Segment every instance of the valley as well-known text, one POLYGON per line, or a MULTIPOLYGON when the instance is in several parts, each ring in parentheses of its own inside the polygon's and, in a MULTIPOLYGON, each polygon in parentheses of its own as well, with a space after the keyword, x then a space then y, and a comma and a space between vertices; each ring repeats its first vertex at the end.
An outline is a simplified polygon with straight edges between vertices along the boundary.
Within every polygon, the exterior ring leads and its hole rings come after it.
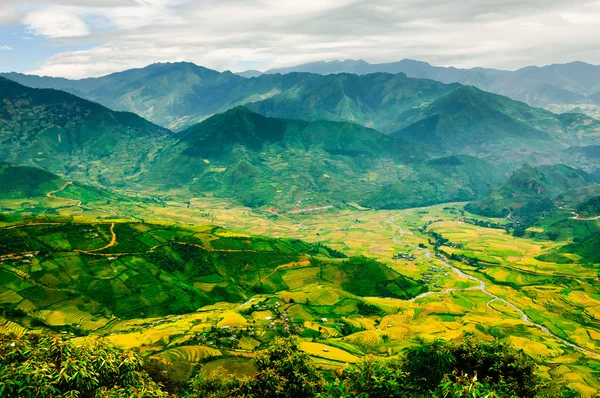
MULTIPOLYGON (((343 384, 375 365, 392 384, 411 396, 458 396, 474 388, 488 388, 496 396, 558 397, 593 396, 600 391, 600 170, 597 162, 600 122, 580 113, 555 114, 472 86, 410 77, 403 73, 269 74, 248 78, 183 62, 151 65, 98 78, 71 80, 11 74, 0 78, 0 279, 0 346, 16 369, 19 348, 46 344, 68 350, 111 349, 138 364, 146 381, 168 389, 172 397, 208 393, 219 385, 227 391, 210 398, 231 398, 228 383, 241 383, 248 389, 264 376, 265 355, 278 356, 281 350, 316 370, 316 389, 333 397, 353 396, 343 384), (420 363, 427 369, 441 368, 432 385, 413 368, 420 363), (477 384, 476 371, 497 373, 477 384), (233 378, 210 379, 212 372, 230 374, 233 378)), ((0 375, 0 396, 6 383, 25 378, 0 375)), ((291 393, 264 394, 275 397, 297 398, 291 393)), ((304 387, 304 381, 296 381, 285 388, 304 387)), ((291 365, 270 359, 277 369, 291 365)), ((271 384, 280 391, 285 383, 281 380, 271 384)))
MULTIPOLYGON (((216 198, 197 198, 187 203, 173 202, 158 204, 144 201, 113 204, 88 202, 83 209, 73 198, 63 203, 73 185, 69 184, 63 189, 38 199, 59 210, 56 215, 28 216, 26 227, 21 219, 2 223, 0 234, 50 227, 51 234, 37 230, 26 247, 3 248, 3 306, 27 311, 27 317, 20 320, 5 312, 1 330, 22 333, 29 327, 68 328, 80 341, 102 336, 118 346, 135 349, 144 355, 178 364, 185 378, 200 361, 210 370, 213 362, 235 373, 252 370, 247 356, 289 328, 305 342, 300 345, 323 368, 335 369, 367 355, 390 356, 413 344, 415 335, 455 340, 466 333, 482 340, 505 337, 540 363, 544 379, 590 393, 600 388, 593 374, 600 363, 599 315, 596 311, 598 271, 576 263, 565 265, 534 259, 562 245, 534 239, 512 237, 500 229, 481 227, 464 221, 475 217, 463 211, 464 202, 396 211, 328 208, 280 215, 244 207, 216 198), (275 250, 273 244, 259 237, 264 234, 283 242, 311 242, 334 251, 306 252, 310 245, 292 249, 257 272, 242 271, 235 283, 221 272, 199 276, 192 288, 198 290, 197 298, 182 286, 165 290, 155 283, 139 286, 143 273, 139 261, 163 251, 177 262, 186 261, 182 249, 198 250, 225 260, 229 269, 240 255, 248 271, 252 256, 275 250), (360 290, 344 283, 340 272, 357 272, 338 265, 347 261, 334 253, 353 258, 364 255, 415 281, 406 293, 360 290), (81 267, 71 268, 77 263, 86 264, 99 281, 121 280, 136 275, 137 303, 128 299, 116 306, 92 291, 79 293, 60 287, 63 278, 82 278, 81 267), (240 286, 258 281, 266 291, 240 291, 240 286), (21 295, 33 281, 41 293, 21 295), (74 240, 68 229, 90 231, 74 240), (209 292, 218 301, 205 302, 201 292, 209 292), (176 308, 165 294, 179 294, 176 308), (136 219, 125 217, 116 218, 111 213, 136 214, 136 219), (146 231, 138 238, 129 231, 146 231), (445 240, 443 246, 435 242, 440 236, 445 240), (328 269, 327 261, 338 264, 328 269)), ((503 219, 478 218, 480 222, 505 223, 503 219)), ((0 200, 0 208, 4 208, 14 200, 0 200)), ((579 223, 598 223, 594 220, 579 223)))

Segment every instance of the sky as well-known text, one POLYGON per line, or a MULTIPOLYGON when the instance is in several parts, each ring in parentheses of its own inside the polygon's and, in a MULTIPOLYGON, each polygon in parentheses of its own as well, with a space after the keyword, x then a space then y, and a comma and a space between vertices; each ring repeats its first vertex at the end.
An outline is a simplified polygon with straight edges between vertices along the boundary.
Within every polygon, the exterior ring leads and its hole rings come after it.
POLYGON ((0 0, 0 70, 73 78, 93 77, 157 62, 187 61, 218 70, 266 69, 322 60, 364 59, 370 62, 392 62, 407 58, 425 61, 441 66, 474 67, 478 66, 505 69, 517 69, 524 66, 581 61, 600 65, 600 41, 597 34, 600 17, 600 1, 576 0, 260 0, 0 0))

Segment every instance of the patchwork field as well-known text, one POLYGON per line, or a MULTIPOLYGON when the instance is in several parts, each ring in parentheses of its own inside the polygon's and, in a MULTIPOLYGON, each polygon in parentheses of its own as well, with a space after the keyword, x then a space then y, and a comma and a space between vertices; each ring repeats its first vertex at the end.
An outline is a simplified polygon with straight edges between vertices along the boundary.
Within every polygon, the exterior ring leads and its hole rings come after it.
MULTIPOLYGON (((1 242, 0 250, 0 304, 4 311, 0 332, 19 332, 47 327, 69 331, 85 339, 103 336, 116 344, 165 361, 187 363, 190 369, 200 361, 210 370, 222 365, 230 372, 243 375, 250 367, 246 358, 278 335, 296 334, 302 341, 301 347, 323 367, 335 369, 368 354, 390 357, 413 344, 415 337, 461 339, 468 334, 482 340, 506 339, 541 363, 542 377, 557 385, 568 385, 588 395, 600 390, 600 293, 598 289, 598 269, 577 263, 561 264, 538 260, 540 255, 556 249, 563 243, 511 237, 502 229, 486 228, 466 223, 462 203, 399 211, 343 210, 332 208, 314 212, 279 215, 258 212, 213 198, 199 198, 187 204, 133 201, 119 204, 118 210, 99 200, 96 210, 60 202, 60 214, 37 217, 35 213, 25 214, 27 223, 44 225, 17 226, 24 220, 6 220, 0 223, 1 242), (74 293, 63 290, 74 282, 99 289, 74 293), (120 300, 112 302, 99 292, 104 290, 120 300), (346 257, 368 256, 357 265, 346 257), (27 238, 28 247, 19 247, 19 239, 27 238), (436 245, 436 236, 445 238, 444 245, 436 245), (116 243, 110 246, 114 231, 116 243)), ((496 223, 503 220, 479 219, 496 223)))

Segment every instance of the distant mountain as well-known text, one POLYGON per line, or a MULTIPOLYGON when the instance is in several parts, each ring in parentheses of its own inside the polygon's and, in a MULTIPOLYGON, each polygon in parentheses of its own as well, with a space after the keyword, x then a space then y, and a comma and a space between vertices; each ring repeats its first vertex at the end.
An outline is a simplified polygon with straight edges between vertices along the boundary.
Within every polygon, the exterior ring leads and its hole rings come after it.
POLYGON ((549 164, 563 162, 563 151, 570 146, 587 145, 598 141, 600 137, 600 122, 578 114, 557 115, 502 96, 485 92, 471 86, 463 86, 440 98, 414 116, 418 121, 391 135, 399 139, 424 143, 453 154, 465 154, 475 156, 510 169, 516 164, 527 162, 535 164, 549 164))
POLYGON ((118 186, 142 172, 154 155, 168 140, 172 133, 131 113, 114 112, 100 105, 61 91, 29 88, 4 78, 0 79, 0 160, 43 168, 49 171, 82 180, 98 181, 105 185, 118 186))
POLYGON ((403 75, 382 74, 360 77, 354 75, 324 76, 314 74, 296 73, 285 75, 264 75, 250 79, 228 72, 221 73, 189 63, 153 64, 143 69, 134 69, 94 79, 74 80, 47 78, 18 74, 4 74, 9 78, 28 86, 42 88, 53 88, 67 91, 116 110, 133 112, 155 123, 176 130, 182 130, 211 116, 236 106, 255 104, 253 109, 268 116, 286 117, 311 121, 320 120, 351 121, 386 132, 392 132, 406 125, 404 113, 414 108, 422 107, 459 86, 418 79, 410 79, 403 75))
POLYGON ((354 122, 376 129, 384 133, 391 133, 399 126, 407 126, 418 110, 426 107, 433 101, 459 87, 459 85, 446 85, 430 80, 409 78, 402 74, 377 73, 363 76, 351 74, 343 74, 324 76, 311 74, 267 75, 259 77, 255 81, 277 78, 286 79, 292 75, 300 79, 288 89, 266 99, 247 105, 251 109, 266 116, 300 119, 310 121, 325 120, 354 122))
POLYGON ((251 78, 260 76, 264 73, 263 72, 256 70, 245 70, 247 71, 237 72, 236 74, 243 77, 247 78, 251 78))
POLYGON ((285 211, 340 204, 364 204, 368 202, 375 207, 403 208, 419 204, 473 198, 488 191, 494 183, 501 181, 502 177, 496 169, 479 160, 466 157, 464 162, 454 161, 447 164, 439 160, 445 156, 424 145, 400 141, 356 124, 324 121, 312 122, 284 119, 267 118, 242 107, 238 107, 217 115, 179 134, 180 139, 161 154, 143 182, 160 190, 168 190, 185 187, 198 194, 209 193, 236 198, 251 207, 276 207, 285 211), (394 186, 386 194, 386 199, 373 197, 383 185, 394 186))
POLYGON ((360 75, 372 73, 404 73, 410 77, 431 79, 445 83, 458 83, 475 86, 483 90, 507 96, 513 99, 522 101, 532 106, 548 108, 553 111, 570 111, 584 104, 591 105, 582 107, 591 116, 597 116, 599 111, 597 94, 600 90, 600 67, 581 62, 577 62, 539 67, 532 66, 513 71, 508 71, 482 68, 462 69, 451 67, 437 67, 424 62, 407 59, 391 63, 371 64, 362 60, 353 60, 310 63, 291 67, 268 70, 265 74, 276 73, 307 72, 323 74, 346 73, 355 73, 360 75))
POLYGON ((589 145, 587 146, 574 146, 565 150, 564 155, 565 158, 570 160, 571 163, 587 170, 592 173, 600 176, 600 145, 589 145))
POLYGON ((541 166, 536 168, 526 165, 513 173, 507 182, 493 189, 490 193, 465 207, 470 212, 491 217, 505 217, 509 215, 514 219, 528 220, 542 213, 552 211, 555 207, 554 199, 562 193, 567 191, 597 183, 598 179, 583 171, 559 164, 551 166, 541 166))

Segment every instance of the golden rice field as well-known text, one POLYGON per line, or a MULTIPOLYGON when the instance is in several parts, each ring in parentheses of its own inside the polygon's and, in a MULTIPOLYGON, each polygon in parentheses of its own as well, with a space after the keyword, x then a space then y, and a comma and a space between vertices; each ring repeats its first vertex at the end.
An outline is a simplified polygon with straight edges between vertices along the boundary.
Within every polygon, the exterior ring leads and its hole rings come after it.
MULTIPOLYGON (((294 238, 321 243, 350 256, 363 255, 378 259, 400 273, 418 280, 428 274, 433 279, 427 284, 432 293, 413 300, 403 300, 380 297, 354 297, 335 286, 319 281, 318 267, 298 266, 282 268, 276 271, 288 288, 273 295, 261 294, 254 303, 295 302, 284 306, 290 318, 301 320, 298 324, 302 349, 327 367, 358 361, 363 354, 398 354, 418 337, 428 338, 461 339, 467 334, 486 340, 497 338, 506 339, 539 361, 542 376, 556 385, 567 385, 588 396, 600 390, 600 382, 592 369, 600 367, 600 357, 577 351, 522 319, 521 313, 505 301, 524 311, 530 319, 547 327, 552 333, 589 350, 600 352, 600 296, 597 291, 596 271, 577 264, 562 265, 539 261, 535 257, 554 248, 554 244, 512 237, 502 230, 478 227, 460 222, 461 203, 398 211, 346 210, 334 209, 320 213, 273 216, 213 198, 195 198, 189 206, 171 201, 164 206, 149 204, 123 204, 122 214, 135 214, 148 220, 169 220, 175 223, 222 226, 233 231, 223 233, 230 238, 260 235, 294 238), (479 283, 461 276, 443 265, 433 254, 428 235, 420 230, 426 226, 461 248, 444 247, 444 252, 461 254, 481 260, 480 269, 455 262, 451 264, 485 282, 487 291, 500 299, 478 290, 479 283), (341 308, 355 308, 359 300, 381 309, 382 314, 364 316, 357 313, 335 313, 341 308), (339 324, 349 324, 355 331, 346 336, 342 335, 339 324), (399 252, 416 255, 416 260, 394 259, 399 252), (318 331, 322 330, 316 342, 311 341, 310 332, 318 331), (354 299, 353 307, 345 302, 354 299), (427 249, 416 248, 420 244, 427 249)), ((249 355, 254 349, 261 349, 277 334, 270 324, 280 325, 279 312, 270 303, 266 309, 251 310, 251 304, 220 303, 198 309, 197 313, 161 318, 125 320, 108 319, 104 324, 98 324, 72 308, 39 309, 16 293, 0 292, 0 302, 20 303, 18 307, 51 325, 78 324, 122 347, 132 348, 173 361, 206 362, 212 358, 249 355), (256 332, 252 337, 243 336, 236 350, 229 351, 189 342, 191 337, 209 333, 214 328, 250 328, 256 332)), ((24 327, 0 318, 0 332, 25 332, 24 327)), ((200 282, 196 288, 209 293, 215 284, 200 282)), ((77 221, 90 220, 77 214, 80 209, 72 209, 77 221)))
POLYGON ((359 358, 345 351, 338 348, 319 343, 309 342, 300 342, 300 348, 308 354, 312 356, 318 357, 326 359, 346 363, 353 363, 359 361, 359 358))
POLYGON ((223 355, 219 350, 211 347, 203 346, 182 346, 175 348, 166 350, 161 352, 157 356, 165 359, 171 362, 183 361, 197 363, 205 360, 209 358, 219 357, 223 355))

